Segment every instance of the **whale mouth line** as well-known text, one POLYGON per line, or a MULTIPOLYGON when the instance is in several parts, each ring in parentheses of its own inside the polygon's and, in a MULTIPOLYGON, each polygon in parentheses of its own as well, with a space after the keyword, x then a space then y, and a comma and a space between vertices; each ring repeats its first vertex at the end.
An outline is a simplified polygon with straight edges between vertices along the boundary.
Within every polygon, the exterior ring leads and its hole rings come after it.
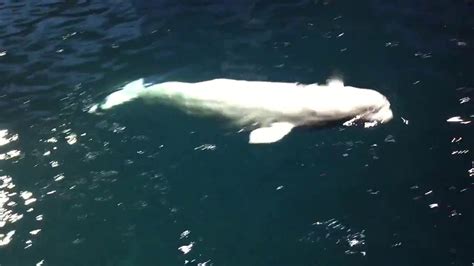
POLYGON ((389 121, 393 118, 393 113, 390 107, 390 103, 386 99, 383 105, 376 106, 378 107, 373 106, 366 111, 355 116, 348 120, 343 123, 344 126, 353 126, 363 122, 365 128, 375 126, 379 124, 387 123, 389 121))

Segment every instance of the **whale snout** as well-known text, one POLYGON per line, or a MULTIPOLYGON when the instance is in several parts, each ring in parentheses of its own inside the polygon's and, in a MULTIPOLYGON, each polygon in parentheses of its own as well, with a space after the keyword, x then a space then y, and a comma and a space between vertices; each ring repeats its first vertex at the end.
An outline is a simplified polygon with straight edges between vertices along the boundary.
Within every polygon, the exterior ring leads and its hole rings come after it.
POLYGON ((390 103, 386 97, 380 94, 379 98, 380 100, 375 104, 375 108, 371 108, 374 110, 365 116, 365 118, 368 121, 378 122, 381 123, 385 123, 389 121, 393 118, 393 113, 390 107, 390 103))
POLYGON ((377 111, 376 112, 369 115, 369 120, 376 121, 381 123, 385 123, 389 121, 393 118, 393 113, 389 106, 384 106, 377 111))

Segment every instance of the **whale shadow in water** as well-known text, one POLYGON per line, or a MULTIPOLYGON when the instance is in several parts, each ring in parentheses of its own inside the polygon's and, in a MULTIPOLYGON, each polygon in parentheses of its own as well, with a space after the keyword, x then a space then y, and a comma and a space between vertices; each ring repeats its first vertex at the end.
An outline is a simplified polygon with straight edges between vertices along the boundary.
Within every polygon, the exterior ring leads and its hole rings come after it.
MULTIPOLYGON (((241 135, 245 136, 261 125, 251 125, 243 126, 217 113, 207 112, 198 112, 190 110, 170 104, 165 101, 154 99, 147 99, 139 98, 127 104, 129 108, 136 109, 136 111, 126 111, 118 109, 118 113, 123 113, 119 116, 124 116, 133 121, 139 123, 135 118, 137 113, 143 113, 139 116, 146 116, 141 118, 147 120, 161 129, 165 127, 172 132, 181 132, 178 134, 188 135, 189 132, 195 132, 203 135, 202 138, 209 138, 204 136, 205 134, 216 138, 216 133, 224 131, 225 136, 241 135), (162 104, 156 105, 157 101, 162 104)), ((354 121, 352 125, 348 126, 343 124, 352 118, 348 117, 343 119, 335 120, 322 121, 310 124, 299 125, 292 129, 289 135, 298 134, 298 132, 319 132, 329 130, 335 130, 342 131, 350 127, 359 128, 364 128, 364 121, 354 121)))
MULTIPOLYGON (((240 126, 232 122, 232 120, 217 114, 208 114, 189 112, 173 105, 163 104, 158 106, 154 104, 153 100, 137 99, 129 103, 127 108, 119 108, 115 111, 118 118, 126 120, 129 127, 136 128, 144 127, 144 121, 146 125, 145 131, 156 134, 161 138, 167 139, 174 138, 181 135, 178 139, 187 138, 192 134, 197 134, 197 139, 208 140, 213 140, 219 136, 236 136, 240 135, 246 138, 252 130, 259 127, 258 125, 240 126), (142 118, 136 119, 137 114, 142 118)), ((350 127, 358 128, 363 127, 363 121, 357 122, 350 126, 345 126, 342 124, 351 118, 337 120, 320 122, 313 124, 300 125, 292 129, 291 135, 308 132, 320 132, 328 130, 343 130, 350 127)), ((282 141, 290 136, 285 136, 282 141)))

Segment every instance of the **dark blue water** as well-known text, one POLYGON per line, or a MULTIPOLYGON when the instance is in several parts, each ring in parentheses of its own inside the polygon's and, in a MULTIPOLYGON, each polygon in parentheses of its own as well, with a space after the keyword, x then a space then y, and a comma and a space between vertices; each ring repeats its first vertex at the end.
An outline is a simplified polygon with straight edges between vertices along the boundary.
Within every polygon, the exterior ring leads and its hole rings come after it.
POLYGON ((473 158, 474 36, 474 5, 473 1, 381 0, 353 1, 314 0, 310 1, 163 1, 121 0, 18 1, 2 0, 0 8, 0 265, 208 265, 470 265, 474 264, 473 158), (343 77, 347 85, 377 89, 390 99, 396 117, 389 123, 372 129, 338 126, 294 131, 279 143, 263 146, 247 145, 247 133, 240 133, 219 119, 191 117, 172 108, 135 101, 101 115, 88 114, 85 110, 125 83, 143 77, 153 81, 197 81, 220 77, 257 80, 321 83, 334 74, 343 77))

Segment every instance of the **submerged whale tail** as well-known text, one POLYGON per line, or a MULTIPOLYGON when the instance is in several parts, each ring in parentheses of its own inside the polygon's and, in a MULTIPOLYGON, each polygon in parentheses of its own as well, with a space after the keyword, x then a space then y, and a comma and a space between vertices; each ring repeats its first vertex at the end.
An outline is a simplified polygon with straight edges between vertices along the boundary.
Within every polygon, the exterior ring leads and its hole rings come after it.
POLYGON ((140 94, 145 88, 143 81, 143 79, 138 79, 127 84, 120 90, 114 92, 107 96, 102 104, 95 104, 89 109, 89 113, 93 113, 99 109, 106 110, 104 109, 109 109, 115 106, 132 100, 140 96, 140 94))

